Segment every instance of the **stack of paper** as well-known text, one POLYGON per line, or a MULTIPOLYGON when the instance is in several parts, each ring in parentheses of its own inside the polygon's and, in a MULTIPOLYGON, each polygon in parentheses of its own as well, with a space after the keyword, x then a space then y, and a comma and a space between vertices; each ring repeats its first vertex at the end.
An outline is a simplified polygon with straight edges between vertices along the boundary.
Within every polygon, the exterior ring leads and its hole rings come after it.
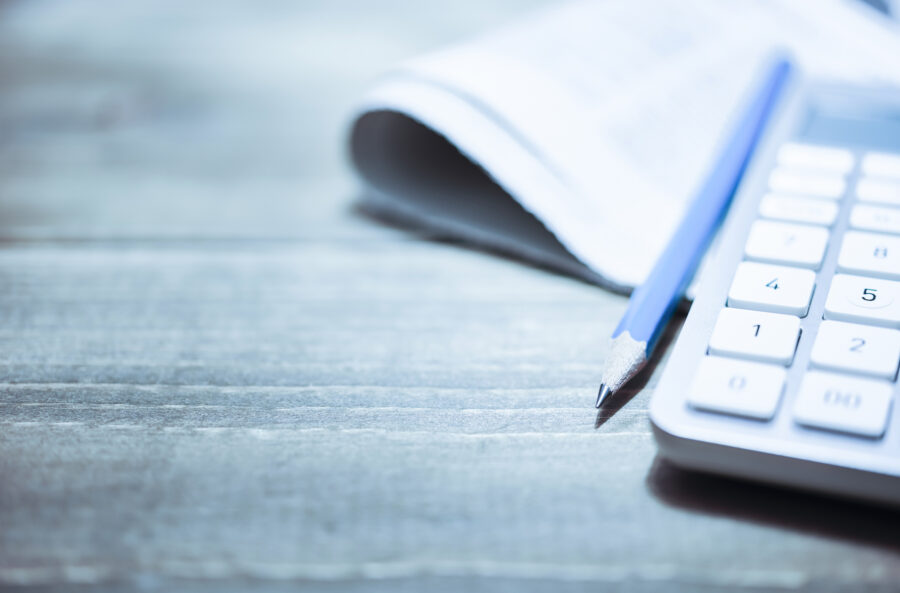
POLYGON ((871 85, 900 85, 900 40, 889 22, 861 4, 835 0, 795 1, 759 0, 657 0, 650 2, 600 0, 559 6, 488 35, 401 65, 381 78, 365 98, 353 128, 351 150, 355 165, 370 188, 370 205, 496 248, 505 250, 616 289, 626 290, 640 283, 648 273, 714 159, 719 145, 770 54, 786 48, 809 75, 871 85))

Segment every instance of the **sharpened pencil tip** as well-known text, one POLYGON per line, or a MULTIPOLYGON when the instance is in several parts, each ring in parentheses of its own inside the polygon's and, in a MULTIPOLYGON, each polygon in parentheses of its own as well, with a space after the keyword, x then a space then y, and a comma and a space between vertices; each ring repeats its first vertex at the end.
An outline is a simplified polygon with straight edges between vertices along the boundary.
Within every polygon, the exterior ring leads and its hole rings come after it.
POLYGON ((596 408, 600 408, 605 399, 612 393, 611 389, 605 384, 601 383, 598 393, 595 406, 596 408))

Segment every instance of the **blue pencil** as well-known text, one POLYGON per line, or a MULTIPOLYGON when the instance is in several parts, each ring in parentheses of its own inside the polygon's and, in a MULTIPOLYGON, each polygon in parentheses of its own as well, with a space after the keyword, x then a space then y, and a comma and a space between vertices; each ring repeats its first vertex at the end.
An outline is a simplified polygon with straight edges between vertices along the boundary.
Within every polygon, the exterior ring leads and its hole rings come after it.
POLYGON ((627 310, 613 334, 609 355, 604 366, 596 404, 599 409, 605 399, 629 381, 646 364, 664 328, 685 291, 716 229, 724 217, 743 172, 784 88, 793 68, 787 58, 776 61, 744 113, 680 224, 645 282, 633 291, 627 310))

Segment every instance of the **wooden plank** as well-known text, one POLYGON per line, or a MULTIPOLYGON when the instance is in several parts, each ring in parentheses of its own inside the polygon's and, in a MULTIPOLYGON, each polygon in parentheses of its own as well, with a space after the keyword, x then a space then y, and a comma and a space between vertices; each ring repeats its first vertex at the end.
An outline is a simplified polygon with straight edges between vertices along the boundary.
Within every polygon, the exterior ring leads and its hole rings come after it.
POLYGON ((0 276, 11 279, 9 291, 0 303, 7 322, 0 332, 0 345, 6 345, 0 364, 7 382, 59 382, 281 385, 336 384, 476 387, 480 388, 592 384, 606 343, 603 331, 624 306, 624 299, 564 278, 548 283, 543 272, 438 244, 401 242, 328 243, 255 245, 251 248, 148 248, 113 250, 103 246, 11 247, 0 253, 0 276))
MULTIPOLYGON (((534 433, 506 434, 462 434, 362 429, 185 428, 170 422, 156 427, 142 417, 137 425, 85 427, 56 423, 4 426, 4 442, 29 443, 14 456, 4 453, 2 500, 5 550, 12 565, 45 565, 48 557, 115 580, 140 570, 167 577, 191 574, 204 579, 268 575, 276 579, 349 580, 362 571, 404 577, 444 573, 527 579, 534 573, 563 580, 574 575, 589 582, 654 580, 654 574, 671 582, 794 588, 819 581, 826 575, 845 585, 898 576, 892 551, 857 545, 856 550, 817 535, 710 513, 688 513, 679 507, 662 504, 642 484, 654 455, 650 436, 534 433), (865 565, 880 567, 876 578, 865 565)), ((834 505, 789 495, 777 502, 783 511, 798 513, 800 525, 816 530, 817 513, 842 510, 834 505)), ((750 496, 772 496, 776 491, 713 480, 705 483, 750 503, 750 496)), ((871 529, 886 516, 861 508, 844 530, 871 529)), ((650 482, 664 489, 666 480, 651 471, 650 482)), ((896 527, 896 520, 877 525, 880 529, 896 527)), ((880 544, 891 547, 890 536, 882 536, 880 544)))

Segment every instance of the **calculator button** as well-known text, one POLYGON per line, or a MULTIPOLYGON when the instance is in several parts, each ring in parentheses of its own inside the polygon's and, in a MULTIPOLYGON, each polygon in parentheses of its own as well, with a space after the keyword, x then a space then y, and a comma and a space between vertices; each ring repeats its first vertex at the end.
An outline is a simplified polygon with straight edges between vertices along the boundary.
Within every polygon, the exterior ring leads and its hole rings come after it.
POLYGON ((736 273, 728 294, 727 306, 803 316, 807 314, 815 283, 815 273, 809 270, 749 262, 743 262, 738 265, 736 273))
POLYGON ((792 168, 778 167, 769 176, 769 187, 772 191, 781 193, 805 195, 833 199, 839 199, 845 193, 846 183, 842 175, 833 173, 794 169, 792 168))
POLYGON ((745 255, 750 259, 773 263, 782 263, 812 269, 819 269, 828 243, 829 234, 826 229, 771 221, 760 220, 753 222, 745 249, 745 255))
POLYGON ((838 270, 842 272, 849 272, 900 280, 900 237, 893 237, 882 234, 848 231, 844 236, 838 259, 838 270))
POLYGON ((884 203, 894 205, 900 205, 900 181, 895 181, 867 178, 863 178, 858 181, 856 188, 856 194, 860 201, 884 203))
POLYGON ((900 178, 900 154, 895 154, 871 152, 866 154, 862 162, 862 169, 865 174, 880 177, 889 177, 900 178))
POLYGON ((838 274, 833 277, 826 301, 824 318, 889 327, 900 328, 900 282, 842 274, 838 274))
POLYGON ((719 314, 709 342, 709 352, 716 355, 731 356, 784 365, 789 365, 793 358, 800 330, 800 318, 793 316, 773 313, 730 308, 724 308, 719 314))
POLYGON ((838 212, 838 207, 836 203, 819 199, 784 196, 776 194, 768 194, 761 199, 759 211, 760 215, 766 218, 819 225, 830 226, 835 222, 838 212))
POLYGON ((861 204, 854 206, 851 212, 850 221, 851 228, 887 233, 900 234, 900 209, 861 204))
POLYGON ((723 358, 708 356, 702 359, 699 367, 689 391, 687 401, 694 408, 762 420, 771 419, 774 415, 783 391, 786 373, 784 368, 775 366, 723 358))
POLYGON ((806 144, 794 143, 786 143, 778 151, 777 160, 779 164, 794 166, 807 169, 824 169, 839 173, 846 174, 852 169, 854 162, 852 153, 844 149, 806 144))
POLYGON ((797 422, 806 426, 874 438, 882 436, 886 428, 891 402, 892 384, 884 382, 810 370, 804 378, 794 408, 794 417, 797 422))
POLYGON ((819 327, 811 355, 811 362, 815 367, 869 375, 890 380, 894 379, 900 359, 900 331, 837 321, 823 321, 819 327))

